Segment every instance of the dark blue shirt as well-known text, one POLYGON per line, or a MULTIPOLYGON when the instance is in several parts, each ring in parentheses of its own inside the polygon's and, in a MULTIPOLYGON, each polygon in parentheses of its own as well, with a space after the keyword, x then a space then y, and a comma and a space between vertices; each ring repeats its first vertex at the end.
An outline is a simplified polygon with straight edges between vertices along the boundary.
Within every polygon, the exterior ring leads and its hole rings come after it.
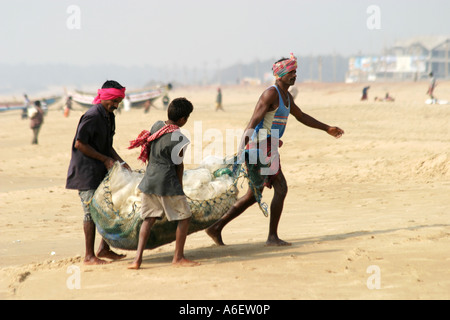
POLYGON ((115 133, 115 117, 113 113, 108 113, 100 103, 93 106, 81 117, 77 127, 77 131, 72 144, 72 154, 69 166, 66 184, 66 189, 88 190, 97 188, 104 178, 107 172, 106 168, 102 161, 85 156, 82 152, 75 148, 75 144, 77 140, 89 145, 98 152, 112 158, 113 137, 115 133))

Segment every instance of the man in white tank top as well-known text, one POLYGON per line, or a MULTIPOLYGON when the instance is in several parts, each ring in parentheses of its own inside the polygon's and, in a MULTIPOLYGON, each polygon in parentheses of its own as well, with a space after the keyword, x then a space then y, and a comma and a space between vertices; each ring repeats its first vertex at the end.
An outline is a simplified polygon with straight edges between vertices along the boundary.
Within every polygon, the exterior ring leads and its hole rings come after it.
MULTIPOLYGON (((288 90, 290 86, 294 85, 296 80, 297 59, 291 54, 290 59, 284 58, 274 63, 273 68, 273 72, 276 79, 275 85, 270 87, 263 92, 257 103, 252 116, 246 128, 240 145, 240 149, 239 153, 243 153, 255 132, 262 128, 268 129, 270 125, 271 131, 276 128, 278 132, 282 131, 277 138, 282 136, 285 127, 287 123, 287 117, 290 113, 299 122, 309 127, 325 131, 333 137, 338 138, 344 134, 343 130, 337 127, 327 125, 319 121, 305 113, 295 104, 294 99, 288 90), (286 114, 281 114, 277 117, 278 111, 280 107, 287 108, 289 105, 289 112, 286 114)), ((247 193, 236 202, 222 218, 207 229, 206 230, 207 234, 219 245, 224 245, 221 234, 224 227, 231 221, 240 215, 249 207, 257 202, 260 204, 261 196, 264 186, 271 188, 273 185, 274 191, 274 195, 270 207, 270 219, 269 232, 266 245, 273 246, 282 246, 291 245, 290 243, 282 240, 278 237, 277 231, 280 218, 282 213, 284 201, 288 190, 286 180, 282 172, 278 161, 278 168, 262 178, 263 183, 259 185, 255 185, 249 182, 250 187, 247 193)), ((273 131, 268 134, 273 136, 273 131)))

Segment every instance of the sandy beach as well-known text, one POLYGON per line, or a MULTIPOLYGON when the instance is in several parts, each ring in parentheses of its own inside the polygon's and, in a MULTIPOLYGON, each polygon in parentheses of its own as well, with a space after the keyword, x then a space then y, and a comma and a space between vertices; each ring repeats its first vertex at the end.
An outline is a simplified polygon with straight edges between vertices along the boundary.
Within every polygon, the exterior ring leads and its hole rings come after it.
MULTIPOLYGON (((42 299, 184 299, 191 300, 242 299, 258 300, 299 299, 450 299, 450 169, 450 105, 425 105, 427 82, 404 82, 400 83, 370 83, 369 101, 359 101, 364 84, 299 83, 296 103, 307 113, 321 121, 345 129, 345 135, 337 140, 323 132, 306 127, 291 117, 280 150, 282 166, 289 188, 279 228, 279 236, 293 245, 289 247, 265 247, 269 221, 255 205, 224 229, 223 238, 226 246, 218 248, 203 230, 188 237, 185 252, 187 257, 201 263, 199 267, 183 268, 171 266, 174 243, 146 251, 141 270, 126 270, 136 252, 116 250, 128 256, 123 260, 102 266, 86 266, 81 262, 84 254, 83 214, 77 191, 64 189, 71 145, 79 118, 85 110, 77 108, 66 118, 57 107, 51 106, 39 136, 39 145, 31 145, 32 134, 28 120, 21 120, 19 111, 0 112, 0 300, 42 299), (383 97, 388 91, 396 102, 374 102, 374 96, 383 97)), ((176 88, 169 93, 171 98, 183 96, 192 101, 195 109, 184 129, 194 132, 195 121, 201 123, 203 131, 216 128, 225 136, 226 129, 244 129, 265 86, 231 86, 222 88, 224 112, 214 112, 217 86, 176 88)), ((140 151, 127 149, 130 140, 157 120, 166 120, 166 115, 159 99, 149 113, 134 109, 117 115, 114 147, 133 169, 144 168, 137 158, 140 151)), ((434 94, 441 99, 450 100, 450 82, 440 82, 434 94)), ((270 202, 273 190, 264 190, 264 201, 270 202)), ((202 149, 209 144, 205 136, 202 149)), ((189 163, 186 168, 194 168, 197 164, 189 163)), ((241 194, 245 192, 247 183, 243 184, 241 194)))

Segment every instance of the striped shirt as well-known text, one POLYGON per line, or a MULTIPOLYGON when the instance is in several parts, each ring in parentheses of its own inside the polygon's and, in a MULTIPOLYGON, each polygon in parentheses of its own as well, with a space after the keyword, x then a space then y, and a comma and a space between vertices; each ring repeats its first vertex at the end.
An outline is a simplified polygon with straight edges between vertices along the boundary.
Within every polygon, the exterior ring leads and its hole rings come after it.
POLYGON ((284 133, 290 112, 290 99, 288 94, 288 106, 286 107, 283 100, 279 90, 275 84, 271 87, 275 87, 278 93, 279 97, 279 105, 277 109, 266 113, 266 114, 259 124, 256 127, 251 140, 255 141, 260 130, 265 129, 267 133, 267 137, 272 137, 272 130, 278 130, 278 138, 281 138, 284 133))

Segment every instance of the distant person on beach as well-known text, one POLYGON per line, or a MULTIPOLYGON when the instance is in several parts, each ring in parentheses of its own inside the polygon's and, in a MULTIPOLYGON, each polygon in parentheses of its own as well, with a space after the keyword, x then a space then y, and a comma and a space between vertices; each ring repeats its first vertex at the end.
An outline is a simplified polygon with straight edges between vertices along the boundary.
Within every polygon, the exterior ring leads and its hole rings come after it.
POLYGON ((224 111, 222 104, 222 93, 221 88, 218 88, 217 92, 216 101, 216 111, 220 110, 224 111))
POLYGON ((389 96, 391 95, 387 92, 385 96, 384 100, 389 102, 393 102, 396 100, 391 96, 389 96))
POLYGON ((124 98, 123 103, 124 111, 127 112, 131 110, 131 101, 129 96, 128 95, 124 98))
POLYGON ((289 87, 295 84, 296 78, 297 60, 291 52, 290 59, 283 58, 273 64, 273 73, 276 78, 275 84, 264 91, 260 97, 257 103, 252 116, 245 130, 239 147, 238 158, 242 159, 242 154, 245 155, 245 162, 249 177, 249 188, 246 194, 233 205, 224 216, 206 230, 207 234, 219 245, 224 245, 221 234, 224 227, 256 202, 260 203, 261 198, 264 187, 274 187, 274 193, 270 208, 270 214, 269 231, 266 245, 275 246, 291 245, 278 237, 278 224, 280 220, 287 191, 287 183, 280 166, 278 148, 283 143, 278 139, 283 136, 289 115, 294 116, 296 120, 307 126, 325 131, 333 137, 338 138, 344 134, 343 130, 337 127, 327 125, 301 111, 294 101, 293 97, 288 91, 289 87))
POLYGON ((170 100, 168 95, 167 93, 163 96, 162 100, 164 108, 164 110, 167 110, 170 100))
POLYGON ((429 73, 430 81, 427 93, 432 101, 434 104, 436 100, 434 96, 434 92, 436 85, 436 80, 432 72, 429 73))
POLYGON ((151 107, 153 107, 152 102, 150 99, 146 101, 145 100, 144 107, 144 113, 148 113, 149 112, 151 107))
POLYGON ((390 93, 386 93, 385 97, 384 98, 380 98, 376 97, 375 96, 374 101, 380 101, 393 102, 396 100, 391 96, 388 94, 390 93))
POLYGON ((108 262, 99 258, 105 258, 116 260, 124 258, 126 256, 114 253, 103 238, 101 241, 96 255, 94 249, 96 228, 91 216, 89 209, 89 203, 92 198, 94 193, 106 175, 109 169, 112 168, 116 161, 120 161, 124 167, 130 170, 130 168, 117 153, 113 147, 113 139, 115 132, 115 118, 114 111, 125 96, 125 88, 115 81, 109 80, 104 83, 93 102, 93 106, 84 114, 80 118, 72 145, 72 152, 67 177, 66 188, 78 190, 84 212, 84 218, 83 223, 84 229, 86 250, 84 261, 85 264, 103 264, 108 262))
POLYGON ((131 141, 129 149, 141 147, 141 152, 139 159, 148 163, 145 174, 138 187, 141 191, 141 217, 144 221, 141 226, 136 257, 128 269, 139 269, 142 262, 143 253, 149 238, 152 227, 156 221, 165 215, 169 221, 177 221, 177 226, 174 257, 172 261, 173 265, 190 266, 198 264, 185 258, 184 253, 184 247, 192 214, 182 187, 182 181, 184 169, 183 160, 185 146, 189 145, 189 140, 178 129, 186 124, 190 114, 194 110, 191 102, 184 98, 177 98, 172 101, 168 108, 168 121, 157 121, 152 127, 150 131, 143 130, 136 140, 131 141))
POLYGON ((385 95, 384 99, 381 99, 387 102, 393 102, 396 100, 391 96, 390 95, 387 91, 387 93, 385 95))
POLYGON ((21 118, 23 119, 27 119, 28 117, 28 109, 30 106, 30 101, 27 95, 28 94, 24 94, 24 100, 25 104, 23 108, 22 107, 22 111, 21 118))
POLYGON ((370 88, 370 86, 366 86, 368 87, 364 87, 362 91, 362 95, 361 100, 362 101, 368 100, 368 91, 370 88))
POLYGON ((33 131, 33 135, 32 144, 38 144, 38 136, 42 125, 44 120, 44 112, 42 108, 41 107, 41 102, 39 101, 35 101, 33 110, 30 113, 30 127, 33 131))
POLYGON ((69 96, 66 101, 65 107, 64 110, 64 116, 67 117, 69 116, 70 112, 70 111, 72 108, 72 96, 69 96))
POLYGON ((41 102, 41 106, 44 113, 44 115, 45 117, 48 113, 48 107, 47 103, 45 99, 44 98, 41 102))

